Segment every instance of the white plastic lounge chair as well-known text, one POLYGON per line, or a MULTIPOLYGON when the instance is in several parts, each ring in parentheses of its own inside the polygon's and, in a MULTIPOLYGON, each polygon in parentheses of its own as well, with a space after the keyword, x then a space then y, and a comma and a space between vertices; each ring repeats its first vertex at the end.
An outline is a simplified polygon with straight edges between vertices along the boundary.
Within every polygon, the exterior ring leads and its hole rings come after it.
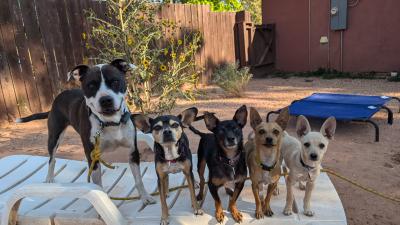
MULTIPOLYGON (((143 207, 141 201, 112 201, 106 195, 117 197, 138 196, 137 191, 134 186, 134 179, 129 169, 129 165, 124 163, 115 163, 116 169, 104 168, 102 180, 104 187, 104 192, 96 185, 86 183, 87 171, 87 162, 62 159, 57 160, 55 171, 55 184, 43 184, 47 173, 48 157, 21 155, 14 155, 0 159, 0 211, 1 225, 11 224, 8 219, 16 219, 9 216, 15 203, 20 206, 15 214, 19 225, 74 225, 78 224, 93 225, 117 225, 121 224, 156 225, 160 223, 161 208, 159 204, 150 205, 143 207)), ((255 206, 249 180, 246 185, 238 200, 238 207, 244 215, 244 224, 252 224, 259 225, 263 224, 298 225, 324 224, 329 225, 347 225, 345 213, 338 195, 328 176, 323 172, 318 179, 312 198, 312 207, 316 214, 314 217, 308 217, 302 214, 302 199, 305 193, 299 190, 295 192, 299 213, 288 216, 282 215, 286 192, 283 179, 279 183, 280 195, 273 197, 271 207, 275 213, 273 217, 257 220, 253 217, 255 206)), ((206 193, 206 198, 202 206, 205 212, 204 216, 193 216, 188 189, 182 189, 171 193, 167 200, 170 208, 170 224, 190 224, 194 225, 217 224, 214 218, 214 202, 210 194, 206 193)), ((141 169, 145 186, 149 192, 157 192, 157 179, 153 163, 141 163, 141 169)), ((182 174, 170 175, 170 188, 184 184, 185 180, 182 174)), ((228 197, 222 187, 221 195, 225 210, 227 207, 228 197)), ((234 224, 232 217, 227 213, 223 224, 234 224)), ((197 155, 193 155, 194 164, 196 165, 197 155)))

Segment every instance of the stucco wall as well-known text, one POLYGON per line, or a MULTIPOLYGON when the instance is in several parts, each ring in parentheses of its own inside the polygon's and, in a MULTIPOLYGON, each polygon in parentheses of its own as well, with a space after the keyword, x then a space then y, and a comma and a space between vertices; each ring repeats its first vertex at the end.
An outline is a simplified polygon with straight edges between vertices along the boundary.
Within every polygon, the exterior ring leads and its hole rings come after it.
MULTIPOLYGON (((400 71, 400 0, 360 0, 357 5, 348 9, 348 27, 344 32, 330 30, 330 0, 263 0, 263 23, 276 23, 276 63, 277 69, 288 71, 304 71, 313 70, 321 67, 353 72, 367 72, 372 71, 381 72, 400 71), (320 36, 328 36, 329 44, 320 44, 320 36)), ((348 2, 357 2, 353 0, 348 2)))

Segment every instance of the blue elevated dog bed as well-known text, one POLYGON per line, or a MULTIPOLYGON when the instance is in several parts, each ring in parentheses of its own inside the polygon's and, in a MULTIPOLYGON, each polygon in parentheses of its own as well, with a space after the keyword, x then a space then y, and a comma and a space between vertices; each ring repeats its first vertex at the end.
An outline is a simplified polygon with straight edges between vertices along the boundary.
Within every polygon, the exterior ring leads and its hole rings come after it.
MULTIPOLYGON (((293 101, 289 107, 290 115, 296 116, 303 115, 307 117, 311 117, 323 119, 333 116, 338 120, 345 121, 351 121, 366 122, 372 124, 375 129, 375 141, 379 142, 379 127, 371 118, 374 114, 383 109, 388 112, 388 123, 393 124, 393 113, 389 108, 384 105, 391 100, 396 100, 400 102, 400 99, 395 97, 381 96, 371 96, 359 95, 341 94, 319 93, 315 93, 303 99, 293 101)), ((280 112, 280 110, 269 112, 267 116, 267 122, 271 114, 276 114, 280 112)))

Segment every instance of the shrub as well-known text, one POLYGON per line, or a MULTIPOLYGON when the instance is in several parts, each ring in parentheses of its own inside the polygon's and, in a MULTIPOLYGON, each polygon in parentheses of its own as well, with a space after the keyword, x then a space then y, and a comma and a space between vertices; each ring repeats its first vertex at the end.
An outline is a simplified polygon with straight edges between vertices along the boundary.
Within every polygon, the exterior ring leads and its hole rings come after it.
POLYGON ((239 69, 238 63, 233 63, 231 64, 227 64, 218 69, 213 75, 213 82, 223 89, 226 92, 230 95, 237 97, 241 97, 244 96, 245 91, 249 81, 252 77, 252 74, 249 73, 249 67, 244 67, 239 69))
POLYGON ((196 93, 195 86, 201 71, 195 65, 194 56, 199 47, 201 38, 199 32, 185 33, 179 38, 166 39, 163 37, 176 37, 177 25, 173 22, 156 17, 159 10, 160 4, 154 4, 149 0, 106 0, 106 15, 97 15, 92 11, 87 12, 87 19, 92 28, 89 34, 83 34, 84 39, 86 39, 88 48, 95 53, 97 57, 92 59, 98 63, 110 61, 115 58, 122 58, 136 65, 136 69, 131 71, 131 76, 128 80, 128 104, 144 113, 160 113, 171 110, 175 105, 177 98, 182 97, 193 99, 196 93))

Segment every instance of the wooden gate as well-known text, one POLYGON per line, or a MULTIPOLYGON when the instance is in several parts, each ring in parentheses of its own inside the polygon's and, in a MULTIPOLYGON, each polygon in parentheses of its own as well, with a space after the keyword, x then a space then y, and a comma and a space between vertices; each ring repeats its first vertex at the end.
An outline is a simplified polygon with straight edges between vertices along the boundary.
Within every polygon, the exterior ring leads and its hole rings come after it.
POLYGON ((265 76, 274 69, 275 63, 276 52, 275 45, 275 24, 264 24, 262 25, 256 25, 250 53, 249 58, 250 63, 252 72, 255 77, 261 77, 265 76))

